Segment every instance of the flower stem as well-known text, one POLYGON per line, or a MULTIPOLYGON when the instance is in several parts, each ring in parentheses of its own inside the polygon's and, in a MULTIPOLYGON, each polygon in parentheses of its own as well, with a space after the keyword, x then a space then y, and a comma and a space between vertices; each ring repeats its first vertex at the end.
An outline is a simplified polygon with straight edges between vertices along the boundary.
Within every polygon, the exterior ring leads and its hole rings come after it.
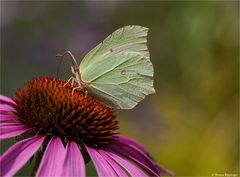
POLYGON ((41 160, 43 155, 43 151, 41 150, 39 150, 36 154, 33 166, 31 173, 30 177, 31 176, 35 176, 36 173, 41 160))
POLYGON ((35 156, 35 158, 33 166, 31 173, 30 177, 31 176, 35 176, 40 163, 45 150, 49 141, 49 137, 46 137, 41 147, 37 152, 35 156))

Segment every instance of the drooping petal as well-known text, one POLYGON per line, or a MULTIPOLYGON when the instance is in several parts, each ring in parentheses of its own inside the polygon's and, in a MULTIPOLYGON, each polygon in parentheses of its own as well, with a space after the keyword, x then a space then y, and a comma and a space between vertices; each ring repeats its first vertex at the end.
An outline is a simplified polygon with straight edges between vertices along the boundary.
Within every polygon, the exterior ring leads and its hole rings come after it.
POLYGON ((156 168, 157 168, 160 174, 165 174, 170 176, 174 176, 177 175, 173 172, 169 170, 159 166, 159 165, 156 164, 156 168))
POLYGON ((108 149, 106 150, 110 150, 110 151, 120 155, 130 160, 131 160, 141 167, 143 170, 151 176, 159 176, 158 170, 152 162, 143 152, 140 152, 133 148, 128 146, 129 145, 122 144, 119 142, 115 142, 106 148, 108 149))
POLYGON ((4 104, 15 105, 15 102, 10 98, 3 95, 0 95, 0 104, 4 104))
POLYGON ((21 134, 30 130, 30 128, 29 128, 25 125, 18 123, 1 123, 0 126, 0 141, 13 137, 17 136, 21 134))
POLYGON ((123 143, 124 144, 131 146, 132 146, 140 151, 141 151, 146 154, 148 154, 147 150, 141 145, 135 141, 133 140, 120 135, 114 135, 113 138, 118 141, 123 143))
POLYGON ((123 177, 128 177, 128 175, 118 164, 107 155, 106 154, 103 150, 98 150, 98 151, 104 158, 114 170, 117 174, 118 176, 123 177))
POLYGON ((0 113, 2 114, 6 114, 13 113, 11 112, 15 110, 12 106, 4 104, 0 104, 0 113))
POLYGON ((5 122, 16 123, 17 121, 17 116, 8 114, 6 115, 0 115, 0 123, 7 123, 5 122))
POLYGON ((44 141, 44 137, 40 136, 36 136, 21 141, 17 143, 14 145, 3 154, 0 158, 0 176, 12 176, 26 163, 39 148, 43 142, 44 141))
POLYGON ((115 135, 113 139, 117 140, 115 144, 113 144, 113 147, 114 151, 117 151, 124 156, 131 159, 132 160, 144 169, 148 171, 149 170, 145 168, 147 167, 149 168, 153 171, 158 174, 164 174, 172 176, 176 175, 172 172, 159 166, 155 161, 148 153, 145 148, 133 140, 127 138, 119 135, 115 135), (127 154, 125 153, 128 152, 127 154))
POLYGON ((2 115, 13 115, 13 111, 16 110, 11 106, 15 105, 15 103, 12 99, 2 95, 0 95, 0 119, 2 115))
POLYGON ((98 151, 99 150, 96 150, 91 147, 85 146, 91 158, 96 169, 99 176, 101 177, 105 177, 109 176, 113 177, 117 177, 116 173, 115 172, 112 168, 104 158, 98 151))
POLYGON ((106 154, 122 166, 130 175, 130 176, 135 177, 147 177, 147 175, 140 170, 142 169, 140 169, 134 165, 130 162, 126 160, 120 156, 111 152, 105 152, 106 154))
POLYGON ((85 167, 85 163, 82 155, 79 149, 79 148, 75 142, 69 142, 67 146, 67 154, 64 163, 64 168, 63 172, 61 176, 74 177, 84 177, 86 176, 85 167))
POLYGON ((39 167, 37 172, 36 176, 46 176, 44 177, 51 176, 61 176, 61 175, 65 169, 64 165, 63 167, 65 157, 67 153, 66 149, 64 147, 60 138, 58 137, 53 137, 48 144, 43 156, 39 167))
POLYGON ((122 150, 122 146, 118 146, 114 147, 112 146, 108 148, 110 151, 121 156, 130 160, 136 164, 146 173, 150 176, 155 176, 157 177, 161 175, 158 173, 158 169, 154 166, 153 165, 148 159, 142 158, 141 159, 142 155, 136 154, 134 152, 130 152, 133 150, 126 150, 126 148, 123 148, 122 150), (137 157, 135 156, 140 155, 137 157))

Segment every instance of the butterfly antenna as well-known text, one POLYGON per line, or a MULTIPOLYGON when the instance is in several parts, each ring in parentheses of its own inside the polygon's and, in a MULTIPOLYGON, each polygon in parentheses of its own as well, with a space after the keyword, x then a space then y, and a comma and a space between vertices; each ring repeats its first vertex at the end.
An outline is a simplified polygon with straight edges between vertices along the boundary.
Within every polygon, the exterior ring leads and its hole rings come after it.
POLYGON ((63 59, 66 59, 71 62, 73 67, 76 69, 78 69, 78 64, 75 58, 70 51, 67 51, 63 54, 57 54, 56 57, 59 57, 63 59))

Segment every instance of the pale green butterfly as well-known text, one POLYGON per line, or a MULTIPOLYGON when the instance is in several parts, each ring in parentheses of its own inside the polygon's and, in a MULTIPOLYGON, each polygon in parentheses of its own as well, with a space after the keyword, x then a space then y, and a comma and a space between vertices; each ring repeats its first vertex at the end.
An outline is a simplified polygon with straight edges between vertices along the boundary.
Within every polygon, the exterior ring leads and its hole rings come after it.
POLYGON ((62 55, 57 56, 70 56, 72 63, 71 69, 76 78, 71 77, 68 82, 71 80, 78 83, 78 87, 75 87, 74 90, 79 88, 89 91, 116 109, 131 109, 134 107, 149 94, 155 93, 155 90, 153 86, 153 66, 150 60, 150 55, 147 46, 147 38, 148 28, 134 25, 126 26, 117 30, 110 35, 102 42, 93 49, 84 57, 79 66, 71 52, 67 51, 62 55))

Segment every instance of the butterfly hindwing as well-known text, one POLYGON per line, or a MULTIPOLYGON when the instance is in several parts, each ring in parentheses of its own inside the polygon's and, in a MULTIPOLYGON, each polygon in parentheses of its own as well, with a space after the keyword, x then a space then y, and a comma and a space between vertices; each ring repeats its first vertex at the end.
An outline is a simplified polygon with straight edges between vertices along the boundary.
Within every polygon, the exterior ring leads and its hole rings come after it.
POLYGON ((93 92, 101 98, 108 101, 112 106, 118 109, 131 109, 147 95, 153 93, 154 93, 153 82, 153 67, 151 62, 149 59, 149 54, 146 43, 147 39, 146 40, 148 29, 140 26, 126 26, 114 32, 109 36, 100 44, 97 46, 86 55, 80 65, 80 69, 81 77, 84 82, 91 82, 91 91, 93 92))

